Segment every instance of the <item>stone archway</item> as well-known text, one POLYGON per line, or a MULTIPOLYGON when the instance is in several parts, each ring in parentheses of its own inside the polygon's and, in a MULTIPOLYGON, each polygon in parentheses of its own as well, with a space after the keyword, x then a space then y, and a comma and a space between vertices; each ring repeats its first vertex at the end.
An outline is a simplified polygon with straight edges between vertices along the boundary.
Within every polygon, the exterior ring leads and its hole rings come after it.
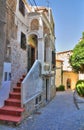
POLYGON ((28 53, 27 58, 28 56, 27 62, 28 60, 28 66, 27 64, 28 67, 27 68, 28 72, 31 68, 36 59, 38 59, 38 38, 36 34, 30 34, 28 37, 28 48, 27 53, 28 51, 27 55, 28 53))

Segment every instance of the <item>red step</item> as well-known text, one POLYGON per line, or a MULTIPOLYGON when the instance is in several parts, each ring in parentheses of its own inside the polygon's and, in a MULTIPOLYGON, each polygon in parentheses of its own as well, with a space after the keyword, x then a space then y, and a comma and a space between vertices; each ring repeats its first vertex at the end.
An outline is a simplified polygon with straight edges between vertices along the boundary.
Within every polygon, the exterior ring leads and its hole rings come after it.
POLYGON ((20 82, 21 82, 25 79, 23 78, 24 77, 20 78, 20 82))
POLYGON ((0 114, 7 115, 20 116, 21 116, 21 114, 24 110, 25 109, 21 108, 10 106, 5 106, 1 108, 0 109, 0 114))
POLYGON ((12 92, 9 94, 9 98, 16 99, 21 99, 21 94, 18 92, 12 92))
POLYGON ((5 121, 17 123, 21 122, 22 118, 22 113, 24 110, 24 108, 21 108, 21 83, 25 77, 25 75, 23 75, 20 79, 18 83, 17 81, 17 86, 13 88, 13 92, 11 92, 9 93, 9 97, 6 101, 5 99, 5 103, 4 107, 0 108, 0 120, 5 121))
POLYGON ((21 82, 17 82, 17 86, 20 87, 21 87, 21 82))
POLYGON ((21 122, 22 119, 21 116, 13 116, 0 114, 0 120, 5 121, 7 121, 17 123, 21 122))
POLYGON ((21 77, 25 78, 27 76, 25 74, 21 77))
POLYGON ((21 106, 21 100, 17 99, 13 99, 9 98, 10 99, 5 100, 5 105, 10 106, 22 107, 21 106))
POLYGON ((21 87, 15 87, 14 89, 13 87, 13 92, 21 92, 21 87))

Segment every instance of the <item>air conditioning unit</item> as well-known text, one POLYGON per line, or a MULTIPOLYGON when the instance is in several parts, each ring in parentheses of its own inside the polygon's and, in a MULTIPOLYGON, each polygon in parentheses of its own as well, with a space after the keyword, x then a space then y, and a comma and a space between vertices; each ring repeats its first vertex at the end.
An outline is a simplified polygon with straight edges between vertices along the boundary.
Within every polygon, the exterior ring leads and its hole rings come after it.
POLYGON ((50 70, 50 66, 49 63, 44 62, 42 66, 42 74, 49 74, 50 70))

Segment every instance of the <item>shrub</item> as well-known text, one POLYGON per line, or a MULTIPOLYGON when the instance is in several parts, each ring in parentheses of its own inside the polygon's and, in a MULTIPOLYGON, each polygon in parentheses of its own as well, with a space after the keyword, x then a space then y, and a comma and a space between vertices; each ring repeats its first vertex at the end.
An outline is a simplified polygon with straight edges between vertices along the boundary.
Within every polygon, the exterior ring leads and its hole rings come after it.
POLYGON ((65 91, 65 86, 63 85, 61 85, 57 88, 55 89, 58 91, 65 91))
POLYGON ((77 92, 79 95, 80 96, 84 97, 84 80, 78 80, 76 84, 76 88, 77 92))

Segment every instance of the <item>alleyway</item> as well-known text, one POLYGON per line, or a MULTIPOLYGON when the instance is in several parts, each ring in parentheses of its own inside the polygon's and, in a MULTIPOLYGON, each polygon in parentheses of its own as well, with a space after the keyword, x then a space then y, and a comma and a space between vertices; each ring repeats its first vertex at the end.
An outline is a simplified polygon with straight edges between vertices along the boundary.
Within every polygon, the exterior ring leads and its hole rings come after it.
POLYGON ((72 92, 61 92, 57 93, 55 98, 46 106, 43 108, 37 111, 39 112, 29 118, 26 118, 19 126, 15 127, 0 125, 0 130, 84 130, 84 110, 77 110, 73 102, 73 96, 72 92))

